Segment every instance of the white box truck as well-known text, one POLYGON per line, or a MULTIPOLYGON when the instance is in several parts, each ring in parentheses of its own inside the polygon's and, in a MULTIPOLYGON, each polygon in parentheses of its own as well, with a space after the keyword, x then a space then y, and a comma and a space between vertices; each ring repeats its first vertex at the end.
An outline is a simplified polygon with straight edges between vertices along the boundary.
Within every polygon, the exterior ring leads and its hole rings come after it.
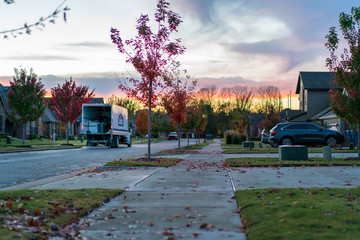
POLYGON ((128 112, 126 108, 117 105, 107 104, 82 104, 82 119, 80 135, 86 135, 87 139, 87 146, 96 146, 99 144, 103 144, 110 147, 118 147, 120 143, 125 144, 129 147, 131 147, 131 132, 129 131, 128 120, 128 112))

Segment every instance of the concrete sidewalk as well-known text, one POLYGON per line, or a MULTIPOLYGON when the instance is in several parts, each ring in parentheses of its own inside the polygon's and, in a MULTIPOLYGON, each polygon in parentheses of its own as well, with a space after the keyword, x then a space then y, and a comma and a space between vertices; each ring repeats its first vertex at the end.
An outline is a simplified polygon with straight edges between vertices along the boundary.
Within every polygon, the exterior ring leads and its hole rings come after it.
POLYGON ((221 166, 226 158, 235 157, 231 154, 222 154, 219 141, 215 139, 215 142, 202 149, 199 154, 181 155, 184 160, 174 168, 125 168, 113 171, 89 171, 73 175, 67 178, 44 180, 35 184, 29 184, 22 188, 41 189, 58 189, 100 188, 125 189, 124 193, 90 214, 82 220, 85 228, 80 232, 85 239, 212 239, 247 239, 242 232, 239 213, 234 212, 237 208, 236 201, 232 198, 235 189, 276 188, 321 187, 358 187, 360 183, 360 167, 303 167, 263 168, 237 168, 227 169, 221 166))
MULTIPOLYGON (((88 239, 104 239, 105 237, 115 239, 238 239, 247 239, 240 229, 242 225, 239 214, 234 212, 237 208, 236 202, 232 197, 234 193, 227 170, 220 167, 224 158, 223 154, 201 154, 184 156, 183 162, 178 166, 173 168, 159 169, 138 183, 127 188, 126 192, 103 207, 90 214, 84 221, 91 224, 81 234, 88 239)), ((221 148, 217 142, 202 150, 203 153, 208 150, 220 152, 221 148)))

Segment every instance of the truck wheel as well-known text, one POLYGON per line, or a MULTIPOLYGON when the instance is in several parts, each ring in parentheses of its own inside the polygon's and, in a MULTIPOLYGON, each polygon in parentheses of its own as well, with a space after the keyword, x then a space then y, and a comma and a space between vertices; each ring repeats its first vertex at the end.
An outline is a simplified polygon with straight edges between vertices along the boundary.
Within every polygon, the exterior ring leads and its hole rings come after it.
POLYGON ((118 136, 114 136, 112 140, 112 142, 110 146, 113 148, 118 148, 119 144, 119 137, 118 136))

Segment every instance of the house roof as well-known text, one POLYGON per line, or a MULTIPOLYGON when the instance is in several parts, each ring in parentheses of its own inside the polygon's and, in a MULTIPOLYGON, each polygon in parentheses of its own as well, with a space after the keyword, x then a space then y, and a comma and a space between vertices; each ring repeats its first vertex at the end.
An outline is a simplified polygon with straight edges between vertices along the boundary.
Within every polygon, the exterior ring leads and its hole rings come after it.
POLYGON ((311 118, 310 120, 317 120, 322 116, 330 112, 331 112, 331 106, 329 106, 327 107, 321 111, 316 114, 312 117, 311 118))
MULTIPOLYGON (((328 72, 312 72, 300 71, 299 73, 297 85, 295 94, 299 94, 300 92, 300 81, 303 83, 304 89, 308 90, 317 91, 327 91, 331 90, 329 84, 333 82, 334 78, 334 73, 328 72)), ((336 85, 335 84, 335 88, 342 89, 336 85)))
POLYGON ((47 107, 46 107, 43 118, 45 122, 59 122, 56 117, 54 113, 47 107))
POLYGON ((318 113, 311 118, 311 120, 322 120, 338 118, 339 117, 335 115, 332 111, 331 106, 328 106, 328 107, 318 113))
POLYGON ((319 117, 319 120, 334 119, 338 118, 340 117, 336 116, 330 109, 330 111, 319 117))
POLYGON ((104 99, 102 98, 93 98, 91 102, 92 103, 98 103, 103 104, 104 103, 104 99))
POLYGON ((301 114, 303 114, 303 111, 299 110, 293 110, 289 108, 285 108, 287 109, 283 109, 279 114, 282 120, 290 120, 295 117, 301 114))

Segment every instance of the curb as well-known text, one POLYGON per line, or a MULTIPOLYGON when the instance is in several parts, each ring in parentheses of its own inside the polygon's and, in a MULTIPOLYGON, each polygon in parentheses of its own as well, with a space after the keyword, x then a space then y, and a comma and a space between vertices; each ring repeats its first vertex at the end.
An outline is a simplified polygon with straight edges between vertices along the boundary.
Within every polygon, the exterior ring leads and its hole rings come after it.
POLYGON ((27 152, 40 151, 57 150, 62 150, 75 149, 79 149, 85 146, 77 147, 73 146, 75 147, 58 148, 46 148, 34 149, 14 150, 10 150, 0 151, 0 154, 15 153, 27 152))
MULTIPOLYGON (((1 191, 22 190, 31 189, 50 183, 66 179, 71 178, 77 176, 77 175, 87 171, 83 169, 84 170, 74 171, 76 172, 67 173, 60 175, 52 177, 41 179, 34 181, 11 186, 10 187, 0 188, 0 192, 1 191)), ((96 168, 90 168, 87 170, 95 169, 96 168)))

